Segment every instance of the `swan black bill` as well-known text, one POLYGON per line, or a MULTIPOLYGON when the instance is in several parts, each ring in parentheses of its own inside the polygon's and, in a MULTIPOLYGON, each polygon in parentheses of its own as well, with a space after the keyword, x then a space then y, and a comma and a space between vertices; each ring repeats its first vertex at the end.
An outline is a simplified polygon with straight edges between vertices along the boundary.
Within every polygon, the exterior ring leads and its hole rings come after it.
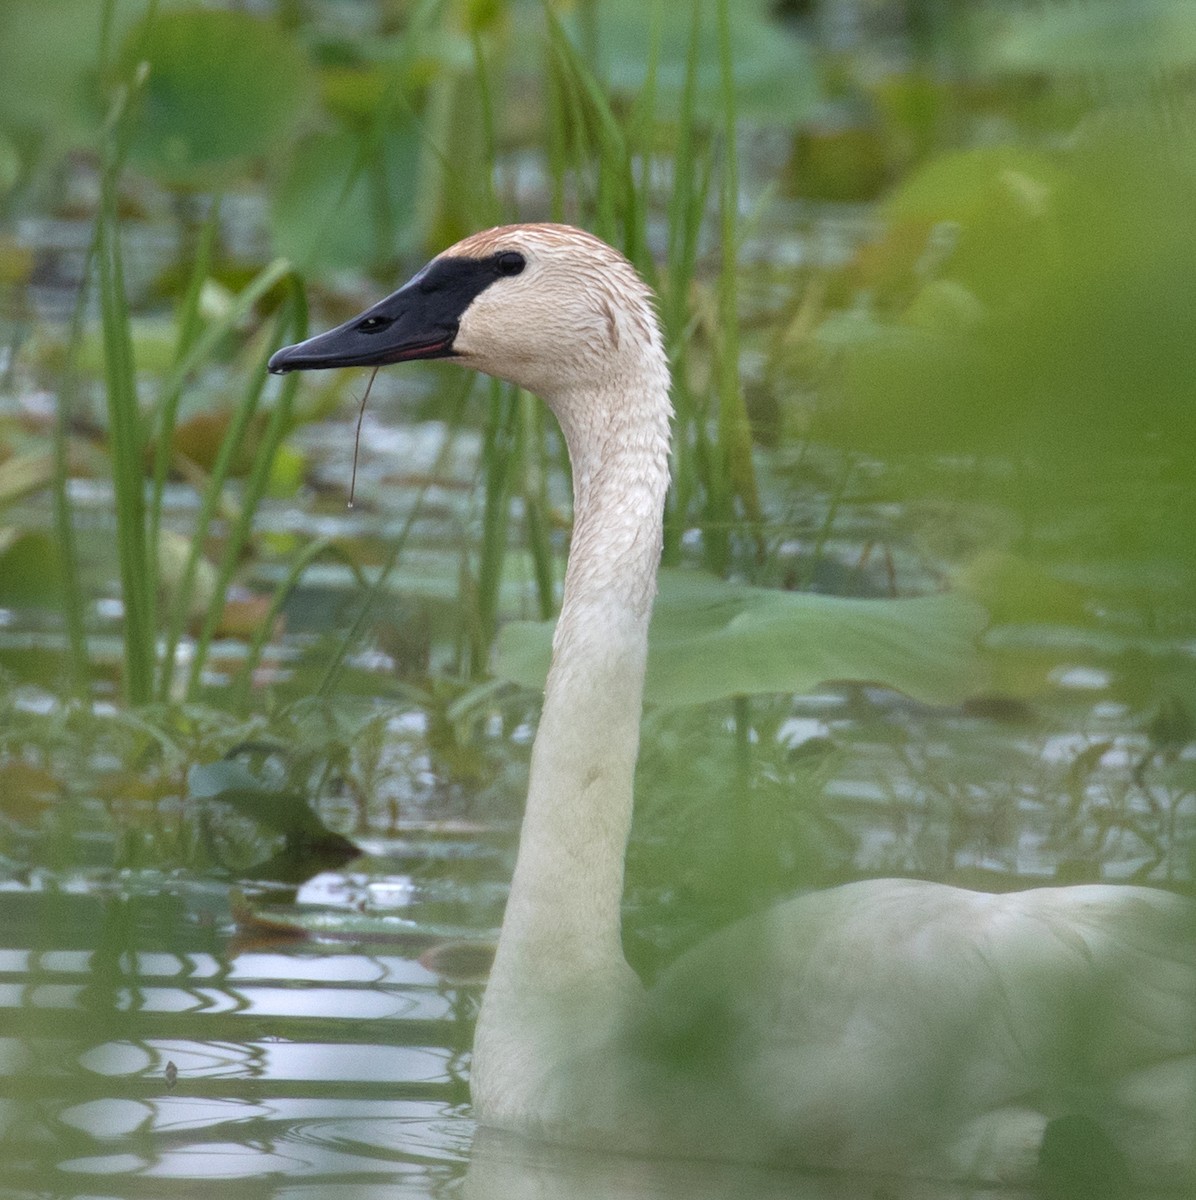
POLYGON ((499 263, 500 254, 482 258, 446 257, 434 259, 399 290, 336 328, 275 352, 267 365, 271 373, 359 366, 374 367, 405 361, 451 357, 461 318, 474 299, 504 273, 499 263))

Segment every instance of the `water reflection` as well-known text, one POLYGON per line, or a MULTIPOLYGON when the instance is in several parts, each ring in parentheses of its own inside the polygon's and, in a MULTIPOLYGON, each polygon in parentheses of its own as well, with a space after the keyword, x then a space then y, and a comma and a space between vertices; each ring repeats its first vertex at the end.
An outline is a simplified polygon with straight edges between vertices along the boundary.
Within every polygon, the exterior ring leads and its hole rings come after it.
POLYGON ((8 888, 0 899, 6 945, 0 948, 0 1158, 5 1168, 0 1195, 210 1196, 214 1179, 229 1196, 438 1196, 459 1179, 473 1128, 465 1113, 464 1052, 469 1043, 473 1003, 416 962, 390 950, 373 954, 348 945, 297 944, 240 953, 211 914, 214 885, 178 886, 148 896, 69 895, 8 888))

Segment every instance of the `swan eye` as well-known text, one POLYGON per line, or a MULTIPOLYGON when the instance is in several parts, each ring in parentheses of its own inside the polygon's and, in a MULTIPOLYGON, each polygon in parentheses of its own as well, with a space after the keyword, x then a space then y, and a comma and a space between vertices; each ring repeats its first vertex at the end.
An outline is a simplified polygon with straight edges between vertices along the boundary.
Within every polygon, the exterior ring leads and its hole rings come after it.
POLYGON ((380 316, 374 316, 365 319, 358 324, 357 329, 360 332, 372 333, 380 331, 393 323, 393 319, 380 316))
POLYGON ((526 261, 523 255, 516 251, 507 251, 496 254, 494 261, 497 272, 503 276, 514 276, 520 274, 526 265, 526 261))

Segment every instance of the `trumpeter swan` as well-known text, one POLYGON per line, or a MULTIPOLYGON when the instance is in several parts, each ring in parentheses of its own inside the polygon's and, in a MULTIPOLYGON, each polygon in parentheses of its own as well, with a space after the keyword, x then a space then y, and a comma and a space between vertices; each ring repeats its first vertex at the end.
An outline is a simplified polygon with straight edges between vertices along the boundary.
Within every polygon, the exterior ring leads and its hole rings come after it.
POLYGON ((1087 886, 992 895, 907 880, 871 880, 799 897, 727 929, 685 956, 646 990, 622 953, 620 908, 640 722, 648 626, 661 543, 671 415, 668 366, 649 290, 626 259, 596 238, 572 227, 540 224, 503 227, 468 237, 434 259, 400 290, 336 329, 275 353, 269 367, 277 372, 443 357, 520 385, 543 397, 560 422, 573 464, 574 529, 513 882, 475 1037, 471 1094, 482 1123, 552 1139, 631 1152, 881 1170, 958 1179, 1018 1181, 1032 1176, 1051 1119, 1077 1115, 1104 1132, 1140 1181, 1182 1186, 1196 1177, 1196 955, 1193 905, 1166 893, 1139 887, 1087 886))

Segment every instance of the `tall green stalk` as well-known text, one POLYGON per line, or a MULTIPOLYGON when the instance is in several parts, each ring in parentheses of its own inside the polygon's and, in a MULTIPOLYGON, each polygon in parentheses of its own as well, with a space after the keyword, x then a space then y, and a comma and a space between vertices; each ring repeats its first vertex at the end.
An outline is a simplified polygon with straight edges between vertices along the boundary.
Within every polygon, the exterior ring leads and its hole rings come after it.
MULTIPOLYGON (((251 373, 240 403, 234 412, 218 451, 202 496, 191 539, 189 553, 177 586, 168 620, 158 688, 159 699, 167 699, 170 694, 177 648, 191 607, 195 583, 204 543, 220 504, 233 462, 242 450, 263 393, 267 377, 265 367, 270 350, 283 339, 285 329, 294 319, 292 310, 284 309, 276 319, 259 360, 251 373)), ((268 472, 277 443, 261 445, 258 450, 258 460, 265 459, 264 468, 268 472)), ((222 597, 218 595, 212 603, 222 607, 222 597)))
POLYGON ((70 653, 70 669, 74 693, 81 699, 89 694, 91 674, 87 643, 77 544, 69 494, 70 474, 70 433, 78 381, 78 354, 91 287, 98 242, 98 226, 86 256, 71 322, 66 361, 58 396, 54 441, 53 519, 62 565, 64 601, 64 616, 70 653))
POLYGON ((154 653, 155 589, 147 546, 144 483, 145 436, 138 404, 135 364, 124 281, 117 203, 117 187, 122 157, 121 139, 128 89, 123 89, 112 111, 108 125, 102 171, 96 250, 99 268, 99 290, 119 560, 124 619, 125 696, 131 704, 147 703, 152 697, 154 653))
MULTIPOLYGON (((277 400, 271 411, 249 474, 243 486, 240 511, 230 530, 218 564, 214 599, 204 616, 191 661, 186 687, 186 699, 192 699, 198 687, 216 629, 223 614, 225 597, 242 552, 250 537, 253 520, 268 483, 270 471, 278 448, 292 424, 294 400, 299 380, 298 374, 291 374, 282 379, 277 400)), ((308 335, 308 311, 301 281, 293 275, 288 278, 289 288, 288 299, 277 320, 273 337, 269 339, 255 371, 255 381, 250 390, 264 383, 267 359, 273 346, 287 337, 299 342, 308 335)), ((257 403, 242 405, 246 423, 257 403)))
POLYGON ((728 0, 718 0, 718 16, 723 142, 723 166, 720 201, 722 258, 718 281, 719 343, 717 365, 719 447, 717 458, 708 480, 711 522, 707 532, 707 558, 712 569, 725 574, 730 562, 731 534, 735 521, 734 502, 737 497, 743 505, 749 522, 758 527, 762 518, 752 457, 750 427, 740 379, 738 296, 738 222, 739 178, 737 148, 737 115, 728 0))
POLYGON ((284 259, 277 259, 265 267, 237 296, 220 317, 189 338, 185 348, 180 344, 175 363, 162 387, 151 417, 151 433, 154 441, 153 474, 149 512, 149 545, 151 555, 156 555, 165 488, 170 464, 176 420, 184 389, 199 366, 208 359, 216 348, 270 290, 287 276, 292 268, 284 259))
POLYGON ((713 160, 708 145, 699 147, 695 113, 703 0, 694 0, 678 124, 673 156, 673 182, 668 205, 668 263, 660 291, 662 319, 673 372, 673 397, 676 419, 673 441, 673 484, 666 514, 663 555, 665 562, 676 562, 691 509, 700 486, 693 431, 704 418, 689 385, 688 348, 691 332, 691 287, 696 273, 698 244, 708 199, 713 160))
POLYGON ((179 307, 178 330, 174 360, 174 366, 178 365, 196 340, 202 329, 200 303, 204 284, 210 275, 219 235, 221 206, 221 197, 217 194, 211 201, 208 213, 201 226, 194 253, 194 260, 186 289, 179 307))
POLYGON ((545 409, 531 394, 521 391, 522 416, 521 423, 524 430, 525 456, 522 474, 526 535, 532 560, 540 618, 547 619, 553 615, 556 603, 554 562, 546 483, 546 448, 544 432, 545 409))

